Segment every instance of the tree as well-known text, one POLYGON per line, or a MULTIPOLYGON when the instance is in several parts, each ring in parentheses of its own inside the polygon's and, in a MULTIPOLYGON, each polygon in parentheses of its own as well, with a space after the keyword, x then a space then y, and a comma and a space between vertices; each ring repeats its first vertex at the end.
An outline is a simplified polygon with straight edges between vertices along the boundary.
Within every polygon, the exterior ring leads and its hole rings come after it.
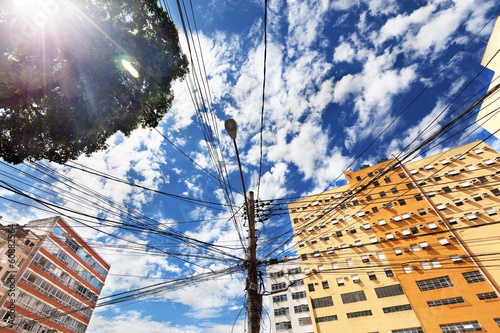
POLYGON ((118 130, 127 136, 137 127, 156 127, 170 108, 174 97, 171 86, 173 81, 184 78, 188 70, 188 59, 181 54, 177 29, 166 12, 153 0, 3 0, 0 5, 0 113, 0 155, 5 161, 16 164, 26 160, 31 161, 45 159, 61 164, 84 154, 88 155, 106 148, 106 140, 118 130))

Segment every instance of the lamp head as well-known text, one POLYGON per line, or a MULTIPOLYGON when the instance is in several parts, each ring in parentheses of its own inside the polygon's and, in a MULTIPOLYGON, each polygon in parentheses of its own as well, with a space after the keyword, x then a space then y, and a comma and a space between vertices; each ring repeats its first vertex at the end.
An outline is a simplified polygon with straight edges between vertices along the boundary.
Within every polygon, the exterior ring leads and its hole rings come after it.
POLYGON ((236 139, 237 133, 237 125, 235 120, 233 119, 229 119, 225 121, 225 128, 229 135, 233 140, 236 139))

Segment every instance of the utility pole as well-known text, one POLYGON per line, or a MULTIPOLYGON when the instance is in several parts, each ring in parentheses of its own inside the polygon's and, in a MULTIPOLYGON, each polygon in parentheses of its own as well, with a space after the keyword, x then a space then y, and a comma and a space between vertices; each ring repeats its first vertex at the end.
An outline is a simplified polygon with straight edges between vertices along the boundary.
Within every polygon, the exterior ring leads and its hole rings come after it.
POLYGON ((247 293, 248 322, 249 333, 260 333, 260 323, 262 307, 262 296, 258 294, 258 280, 256 252, 255 221, 255 211, 254 194, 251 190, 249 193, 248 210, 248 223, 249 228, 248 249, 249 254, 248 259, 247 293))
POLYGON ((256 250, 257 246, 255 232, 255 207, 254 194, 251 190, 249 193, 249 198, 247 199, 242 169, 236 142, 237 130, 237 123, 232 119, 225 120, 225 128, 231 138, 232 138, 236 153, 244 194, 246 211, 248 219, 248 257, 244 264, 247 269, 246 287, 247 295, 248 329, 249 333, 260 333, 260 324, 262 309, 262 295, 258 294, 259 289, 258 278, 258 266, 256 256, 256 250))

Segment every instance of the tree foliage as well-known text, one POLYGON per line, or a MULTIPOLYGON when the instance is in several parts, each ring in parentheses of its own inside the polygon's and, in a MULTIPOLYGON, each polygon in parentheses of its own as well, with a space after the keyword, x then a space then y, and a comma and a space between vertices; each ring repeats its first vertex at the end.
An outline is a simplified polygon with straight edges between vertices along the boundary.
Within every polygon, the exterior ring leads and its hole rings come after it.
POLYGON ((5 161, 13 163, 44 159, 60 163, 106 148, 106 140, 118 130, 128 136, 137 127, 156 127, 171 106, 173 99, 172 85, 173 81, 184 77, 188 70, 188 60, 180 51, 177 29, 166 12, 153 0, 5 0, 0 3, 0 96, 0 155, 5 161), (138 79, 125 69, 126 64, 132 65, 139 73, 138 79))

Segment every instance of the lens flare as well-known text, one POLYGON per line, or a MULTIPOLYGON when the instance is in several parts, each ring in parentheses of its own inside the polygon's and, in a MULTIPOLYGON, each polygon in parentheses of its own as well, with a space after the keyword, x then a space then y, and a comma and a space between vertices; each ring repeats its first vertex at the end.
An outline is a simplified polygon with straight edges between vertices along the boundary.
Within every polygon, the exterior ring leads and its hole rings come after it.
POLYGON ((124 59, 123 58, 121 62, 125 69, 135 78, 139 78, 139 73, 128 60, 124 59))

